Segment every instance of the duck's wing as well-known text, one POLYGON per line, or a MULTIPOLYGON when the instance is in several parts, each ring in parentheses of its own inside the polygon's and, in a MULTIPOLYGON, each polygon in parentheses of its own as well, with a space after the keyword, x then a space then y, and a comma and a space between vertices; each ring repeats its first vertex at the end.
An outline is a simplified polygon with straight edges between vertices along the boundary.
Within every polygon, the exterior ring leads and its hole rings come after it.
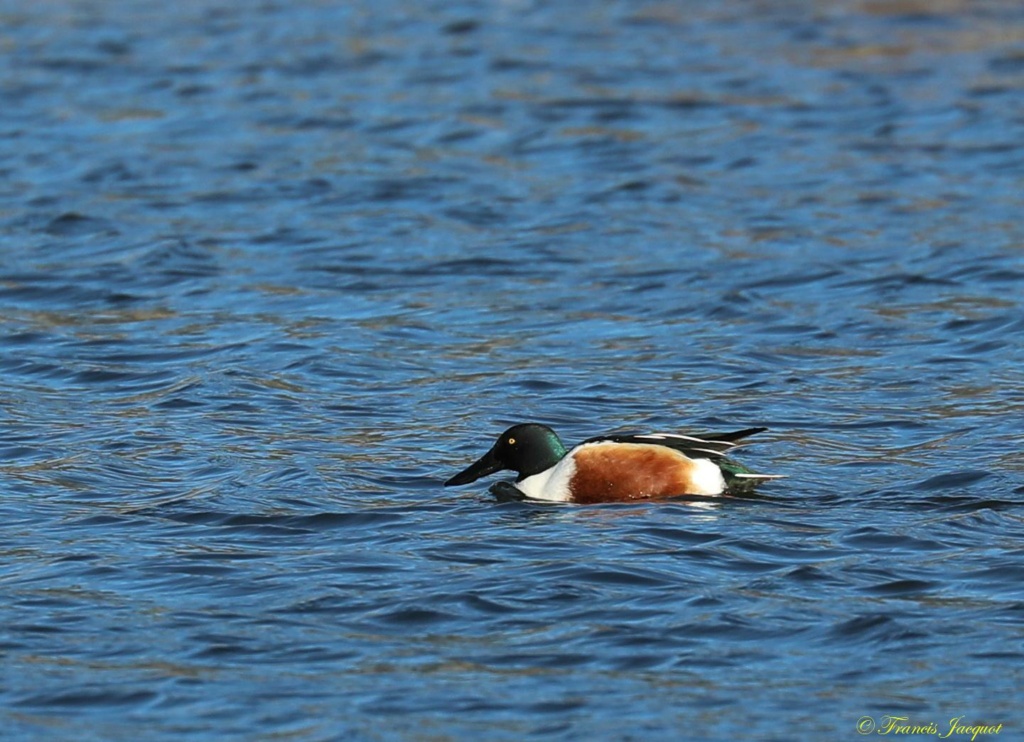
POLYGON ((760 432, 767 431, 766 427, 755 427, 728 433, 697 436, 673 433, 615 434, 595 437, 585 441, 579 445, 604 442, 626 443, 664 446, 678 451, 691 458, 717 458, 726 456, 731 451, 741 445, 738 441, 760 432))

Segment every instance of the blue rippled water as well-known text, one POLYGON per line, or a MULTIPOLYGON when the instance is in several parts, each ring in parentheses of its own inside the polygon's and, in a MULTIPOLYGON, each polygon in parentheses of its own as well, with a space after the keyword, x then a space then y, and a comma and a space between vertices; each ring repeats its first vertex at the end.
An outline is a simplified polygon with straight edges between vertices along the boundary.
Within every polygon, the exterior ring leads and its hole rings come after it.
POLYGON ((951 718, 986 727, 982 742, 1021 738, 1024 653, 1024 281, 1024 12, 1018 2, 656 2, 258 3, 54 2, 0 4, 0 668, 0 738, 23 740, 853 739, 883 731, 887 716, 946 732, 951 718), (755 470, 788 475, 747 498, 582 507, 503 502, 480 484, 455 491, 440 484, 482 452, 506 424, 528 420, 550 423, 570 442, 618 429, 712 431, 764 424, 772 429, 740 457, 755 470))

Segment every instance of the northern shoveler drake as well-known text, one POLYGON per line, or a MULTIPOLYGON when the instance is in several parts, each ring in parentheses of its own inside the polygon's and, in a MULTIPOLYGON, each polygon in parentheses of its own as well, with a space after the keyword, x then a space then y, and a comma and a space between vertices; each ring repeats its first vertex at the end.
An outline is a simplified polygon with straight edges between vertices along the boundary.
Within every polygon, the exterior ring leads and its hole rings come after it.
POLYGON ((591 438, 568 450, 552 429, 542 424, 528 423, 513 426, 504 432, 485 455, 446 482, 445 486, 464 485, 501 470, 513 470, 519 475, 513 486, 526 498, 587 504, 684 495, 712 496, 749 490, 756 481, 779 478, 775 475, 755 474, 725 457, 746 437, 768 430, 762 427, 700 437, 676 434, 610 435, 591 438))

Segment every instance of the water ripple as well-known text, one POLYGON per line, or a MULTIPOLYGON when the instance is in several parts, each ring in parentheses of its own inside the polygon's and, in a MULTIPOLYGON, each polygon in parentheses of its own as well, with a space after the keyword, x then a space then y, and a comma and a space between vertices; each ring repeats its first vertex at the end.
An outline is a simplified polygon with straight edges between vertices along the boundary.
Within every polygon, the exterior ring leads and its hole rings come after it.
POLYGON ((861 716, 903 712, 922 724, 958 713, 1019 728, 1022 605, 1021 320, 1021 118, 1020 8, 1010 0, 920 8, 853 2, 798 16, 783 2, 707 6, 497 3, 486 7, 300 4, 218 7, 201 0, 178 8, 129 2, 6 8, 0 123, 0 296, 2 592, 3 728, 11 738, 183 739, 602 738, 849 737, 861 716), (572 443, 610 430, 772 428, 741 457, 754 470, 788 475, 749 497, 583 507, 527 503, 486 482, 457 491, 440 486, 511 422, 547 421, 572 443))

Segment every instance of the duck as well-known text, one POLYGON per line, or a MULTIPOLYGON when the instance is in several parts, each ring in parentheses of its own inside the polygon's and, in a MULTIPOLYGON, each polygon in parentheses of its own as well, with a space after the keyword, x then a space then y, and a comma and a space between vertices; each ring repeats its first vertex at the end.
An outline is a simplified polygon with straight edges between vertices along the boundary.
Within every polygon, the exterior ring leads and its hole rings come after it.
POLYGON ((682 496, 713 496, 747 493, 757 482, 780 478, 780 475, 756 474, 726 457, 748 437, 766 431, 766 427, 752 427, 729 433, 697 436, 672 433, 612 434, 593 437, 568 449, 551 427, 537 423, 523 423, 507 428, 484 455, 444 483, 445 487, 465 485, 502 470, 512 470, 519 476, 511 485, 523 499, 583 504, 607 503, 682 496))

